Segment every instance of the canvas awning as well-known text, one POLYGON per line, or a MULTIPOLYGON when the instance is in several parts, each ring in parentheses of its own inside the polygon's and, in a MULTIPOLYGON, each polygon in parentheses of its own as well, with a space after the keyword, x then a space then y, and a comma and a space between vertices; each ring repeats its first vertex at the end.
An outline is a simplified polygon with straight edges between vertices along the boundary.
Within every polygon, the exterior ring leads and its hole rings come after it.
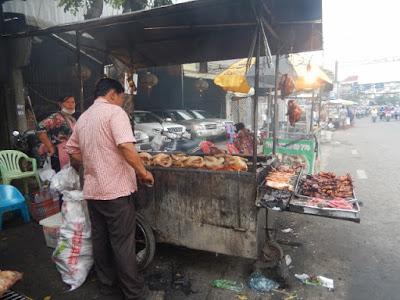
POLYGON ((132 65, 136 68, 189 63, 203 61, 213 61, 247 57, 257 23, 257 18, 262 18, 264 22, 268 24, 266 33, 270 46, 272 54, 279 52, 281 54, 317 50, 322 50, 322 7, 321 0, 199 0, 159 8, 63 25, 55 26, 38 30, 2 36, 4 38, 22 37, 74 31, 78 31, 89 34, 94 38, 93 43, 83 42, 81 46, 87 51, 103 52, 114 56, 128 65, 132 65))

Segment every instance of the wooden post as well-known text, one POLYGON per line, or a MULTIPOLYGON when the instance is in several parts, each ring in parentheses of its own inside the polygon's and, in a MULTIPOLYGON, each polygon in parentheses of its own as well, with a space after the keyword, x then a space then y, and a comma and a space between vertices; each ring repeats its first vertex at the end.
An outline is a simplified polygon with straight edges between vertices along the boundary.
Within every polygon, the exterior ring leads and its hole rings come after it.
POLYGON ((273 152, 272 150, 273 155, 275 155, 278 141, 277 132, 279 128, 279 112, 278 99, 279 79, 279 66, 280 56, 279 52, 276 53, 275 70, 275 81, 274 102, 274 116, 273 137, 273 152))
POLYGON ((81 64, 81 52, 80 54, 81 49, 80 40, 81 36, 81 32, 77 31, 76 32, 76 58, 77 72, 79 88, 79 95, 80 109, 80 113, 83 113, 84 109, 84 92, 81 64))

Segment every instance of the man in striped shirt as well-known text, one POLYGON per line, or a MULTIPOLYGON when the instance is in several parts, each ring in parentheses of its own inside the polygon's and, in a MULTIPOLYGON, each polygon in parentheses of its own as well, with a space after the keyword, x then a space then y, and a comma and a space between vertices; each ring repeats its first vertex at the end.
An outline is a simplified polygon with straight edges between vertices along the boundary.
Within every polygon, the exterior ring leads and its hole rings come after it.
POLYGON ((95 103, 81 115, 67 144, 67 151, 74 160, 82 161, 84 169, 84 195, 87 200, 92 227, 92 235, 94 258, 96 272, 103 289, 115 286, 118 282, 126 299, 142 299, 144 283, 137 273, 135 246, 135 236, 136 216, 135 207, 132 199, 137 189, 136 175, 147 184, 153 184, 154 180, 152 174, 146 170, 137 153, 134 146, 135 141, 129 118, 126 113, 121 107, 124 101, 124 89, 119 82, 105 77, 97 83, 95 91, 95 103))

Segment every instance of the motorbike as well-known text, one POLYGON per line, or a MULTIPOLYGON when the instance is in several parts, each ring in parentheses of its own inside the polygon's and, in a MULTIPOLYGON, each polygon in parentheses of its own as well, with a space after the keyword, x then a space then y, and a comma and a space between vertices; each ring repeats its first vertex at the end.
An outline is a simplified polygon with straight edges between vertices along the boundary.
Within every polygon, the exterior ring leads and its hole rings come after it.
POLYGON ((372 115, 372 122, 375 123, 377 119, 377 115, 372 115))
POLYGON ((156 151, 181 152, 193 155, 201 154, 202 153, 200 149, 199 145, 202 140, 200 139, 191 139, 191 135, 188 133, 179 134, 163 131, 161 131, 156 134, 151 142, 151 150, 156 151))
POLYGON ((41 156, 38 151, 39 150, 40 142, 35 131, 33 130, 28 130, 22 133, 16 130, 12 132, 13 139, 12 144, 13 149, 17 150, 24 153, 28 156, 36 159, 38 168, 42 167, 45 161, 45 157, 41 156))
POLYGON ((392 117, 391 112, 386 112, 385 115, 385 119, 388 123, 390 121, 391 117, 392 117))

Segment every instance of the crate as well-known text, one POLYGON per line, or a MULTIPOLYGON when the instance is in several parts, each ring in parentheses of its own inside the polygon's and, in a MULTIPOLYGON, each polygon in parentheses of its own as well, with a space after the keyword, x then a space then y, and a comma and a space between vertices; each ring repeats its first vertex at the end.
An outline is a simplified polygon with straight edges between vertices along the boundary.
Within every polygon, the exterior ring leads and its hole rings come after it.
POLYGON ((31 203, 30 206, 30 211, 33 218, 35 220, 38 222, 46 218, 56 214, 60 212, 60 202, 61 201, 57 200, 50 199, 45 201, 37 203, 31 203))
POLYGON ((62 221, 61 213, 58 213, 51 216, 40 221, 39 223, 42 227, 47 247, 54 248, 56 248, 59 235, 60 228, 62 221))

